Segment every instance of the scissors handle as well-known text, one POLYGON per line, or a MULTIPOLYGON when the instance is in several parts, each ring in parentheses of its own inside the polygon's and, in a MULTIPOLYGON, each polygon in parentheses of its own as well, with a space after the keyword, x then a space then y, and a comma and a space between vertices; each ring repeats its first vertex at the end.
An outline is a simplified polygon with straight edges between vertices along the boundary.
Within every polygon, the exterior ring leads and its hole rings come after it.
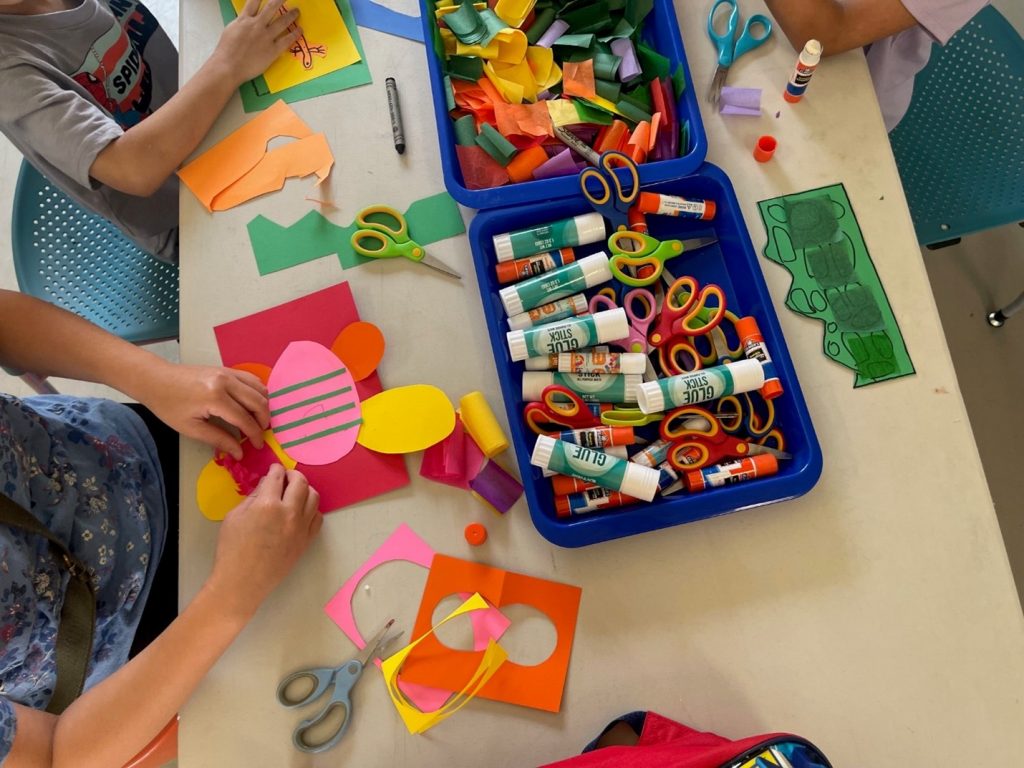
POLYGON ((408 239, 408 223, 404 216, 394 208, 387 205, 380 204, 369 206, 361 210, 356 216, 355 222, 358 229, 375 230, 390 235, 397 242, 402 242, 408 239))
POLYGON ((326 668, 317 668, 296 671, 283 679, 280 683, 277 690, 277 697, 280 704, 285 707, 292 708, 304 706, 314 701, 322 696, 332 682, 335 670, 326 668), (314 685, 309 692, 297 697, 290 695, 289 690, 300 680, 310 680, 314 685))
POLYGON ((326 751, 336 745, 345 734, 352 717, 351 691, 363 673, 364 666, 358 659, 352 659, 336 670, 308 670, 297 672, 284 679, 278 689, 278 700, 293 702, 285 706, 296 706, 313 701, 329 686, 333 684, 333 692, 324 708, 314 717, 304 720, 298 725, 293 734, 293 744, 298 750, 308 753, 318 753, 326 751), (344 708, 344 717, 337 729, 326 740, 314 742, 307 738, 307 733, 317 728, 340 708, 344 708), (308 696, 300 701, 285 698, 285 690, 296 680, 303 676, 312 677, 318 681, 317 688, 308 696), (318 683, 324 679, 324 671, 333 673, 323 687, 318 683))
POLYGON ((324 709, 315 717, 302 721, 293 732, 293 743, 296 749, 302 752, 312 754, 322 753, 336 746, 344 736, 351 720, 351 704, 348 695, 341 697, 333 697, 324 709), (336 709, 344 707, 344 717, 337 730, 326 740, 318 742, 312 742, 307 739, 307 733, 319 727, 336 709))
POLYGON ((416 261, 422 260, 425 254, 424 250, 419 246, 408 241, 401 243, 385 232, 371 229, 359 229, 351 235, 350 241, 353 249, 362 256, 373 258, 387 258, 404 257, 416 261))
POLYGON ((738 26, 739 10, 736 0, 716 0, 709 13, 707 25, 708 35, 716 45, 719 54, 718 61, 720 66, 726 68, 730 67, 734 60, 734 39, 736 30, 738 26), (730 6, 732 10, 728 16, 725 33, 721 34, 716 31, 714 23, 716 13, 721 5, 730 6))
POLYGON ((733 61, 766 42, 772 33, 772 20, 763 14, 755 14, 747 19, 744 25, 742 33, 736 43, 733 55, 733 61), (760 27, 760 34, 756 34, 755 27, 760 27))
POLYGON ((615 408, 601 413, 600 422, 607 426, 626 426, 639 427, 659 421, 665 416, 661 413, 649 414, 644 413, 639 409, 615 408))

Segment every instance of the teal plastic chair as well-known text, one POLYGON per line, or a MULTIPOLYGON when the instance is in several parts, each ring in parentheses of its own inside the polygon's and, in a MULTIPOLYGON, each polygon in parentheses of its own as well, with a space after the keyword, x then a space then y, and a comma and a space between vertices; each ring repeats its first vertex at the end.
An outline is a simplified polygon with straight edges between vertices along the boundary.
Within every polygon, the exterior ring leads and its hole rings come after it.
MULTIPOLYGON (((176 266, 158 260, 134 245, 110 222, 82 208, 53 185, 27 161, 23 161, 15 191, 12 224, 12 246, 16 277, 21 291, 64 308, 133 343, 142 344, 178 338, 178 271, 176 266)), ((52 392, 53 388, 30 373, 21 375, 38 392, 52 392)))
POLYGON ((948 244, 969 233, 1024 220, 1024 40, 997 10, 986 6, 943 47, 934 46, 929 64, 916 78, 909 112, 889 135, 920 244, 928 246, 948 244))

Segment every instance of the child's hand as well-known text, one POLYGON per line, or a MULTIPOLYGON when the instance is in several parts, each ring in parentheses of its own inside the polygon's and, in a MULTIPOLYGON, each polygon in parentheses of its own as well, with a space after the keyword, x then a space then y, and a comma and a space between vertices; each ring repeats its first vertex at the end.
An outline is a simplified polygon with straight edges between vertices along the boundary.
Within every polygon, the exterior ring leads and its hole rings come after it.
POLYGON ((230 432, 210 421, 213 416, 235 427, 259 449, 263 444, 262 432, 269 427, 270 414, 266 386, 252 373, 226 368, 180 365, 168 363, 155 368, 147 377, 147 385, 138 399, 164 422, 184 436, 199 440, 238 459, 243 456, 239 441, 230 432))
POLYGON ((299 11, 295 9, 281 13, 285 0, 268 0, 261 9, 259 0, 247 0, 237 18, 227 25, 211 58, 218 58, 237 81, 239 85, 262 74, 274 60, 302 35, 302 30, 297 25, 289 32, 288 27, 297 21, 299 11))
POLYGON ((296 470, 287 471, 280 465, 274 464, 255 492, 225 517, 219 533, 213 570, 207 586, 217 592, 226 612, 247 620, 291 570, 322 526, 322 516, 319 511, 319 494, 310 487, 305 477, 296 470))

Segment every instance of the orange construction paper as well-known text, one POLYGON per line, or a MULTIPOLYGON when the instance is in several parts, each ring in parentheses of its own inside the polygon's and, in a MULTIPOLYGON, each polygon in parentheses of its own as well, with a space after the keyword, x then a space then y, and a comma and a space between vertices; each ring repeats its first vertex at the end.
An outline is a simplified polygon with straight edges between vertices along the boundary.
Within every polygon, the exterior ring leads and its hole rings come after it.
POLYGON ((580 62, 564 62, 563 67, 563 93, 568 96, 577 96, 588 99, 592 99, 597 96, 593 61, 588 59, 580 62))
POLYGON ((281 190, 289 177, 303 177, 316 173, 318 185, 327 179, 334 162, 333 155, 327 143, 325 134, 318 133, 277 148, 266 153, 254 168, 221 192, 213 199, 212 210, 226 210, 266 193, 281 190))
POLYGON ((614 120, 612 124, 607 129, 597 144, 594 148, 599 154, 607 151, 616 150, 621 150, 625 145, 629 132, 626 123, 620 120, 614 120))
POLYGON ((532 179, 533 171, 548 160, 548 155, 541 146, 534 146, 518 153, 514 159, 506 166, 505 170, 512 181, 517 183, 532 179))
POLYGON ((650 137, 650 123, 645 121, 638 123, 627 143, 627 153, 635 163, 643 163, 646 159, 650 137))
POLYGON ((261 380, 265 386, 269 380, 271 371, 271 367, 267 365, 259 363, 241 363, 230 366, 237 370, 245 371, 251 373, 261 380))
POLYGON ((659 130, 663 117, 661 112, 656 112, 652 117, 650 131, 650 135, 648 147, 648 152, 653 152, 655 148, 659 130))
POLYGON ((468 146, 456 145, 456 151, 462 173, 465 186, 470 189, 485 189, 506 184, 510 180, 507 171, 479 146, 468 146))
POLYGON ((355 381, 360 381, 371 375, 376 369, 385 352, 386 344, 383 334, 377 326, 369 322, 359 321, 345 327, 331 345, 331 350, 345 364, 355 381))
MULTIPOLYGON (((507 660, 479 692, 480 697, 553 712, 559 712, 567 673, 581 596, 581 588, 515 573, 481 564, 437 554, 433 560, 412 634, 419 637, 431 628, 433 614, 440 601, 451 594, 477 592, 495 607, 520 603, 534 607, 550 619, 557 632, 556 648, 545 661, 534 666, 523 666, 507 660)), ((460 651, 445 646, 433 635, 428 635, 405 661, 402 677, 407 681, 454 690, 461 688, 479 667, 484 651, 460 651)))
POLYGON ((301 140, 314 138, 314 133, 284 101, 278 101, 178 171, 178 176, 210 212, 227 208, 221 199, 231 187, 238 187, 225 199, 238 201, 232 205, 281 187, 288 176, 306 175, 316 172, 322 182, 333 164, 333 157, 322 134, 315 134, 321 138, 302 144, 301 140), (277 185, 255 191, 253 187, 242 183, 249 174, 255 174, 267 184, 268 175, 275 180, 283 172, 277 185), (269 140, 281 136, 292 137, 301 141, 284 145, 268 153, 267 148, 269 140), (247 198, 237 199, 244 190, 252 192, 247 198), (288 149, 300 143, 302 149, 288 149))

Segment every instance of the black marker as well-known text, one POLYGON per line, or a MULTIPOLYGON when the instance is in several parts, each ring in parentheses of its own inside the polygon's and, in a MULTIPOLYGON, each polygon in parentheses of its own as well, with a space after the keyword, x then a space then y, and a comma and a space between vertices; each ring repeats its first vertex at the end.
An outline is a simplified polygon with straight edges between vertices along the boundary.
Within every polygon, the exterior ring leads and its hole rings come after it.
POLYGON ((399 102, 395 78, 388 77, 385 81, 392 130, 395 149, 399 154, 403 154, 405 150, 405 143, 399 102))

